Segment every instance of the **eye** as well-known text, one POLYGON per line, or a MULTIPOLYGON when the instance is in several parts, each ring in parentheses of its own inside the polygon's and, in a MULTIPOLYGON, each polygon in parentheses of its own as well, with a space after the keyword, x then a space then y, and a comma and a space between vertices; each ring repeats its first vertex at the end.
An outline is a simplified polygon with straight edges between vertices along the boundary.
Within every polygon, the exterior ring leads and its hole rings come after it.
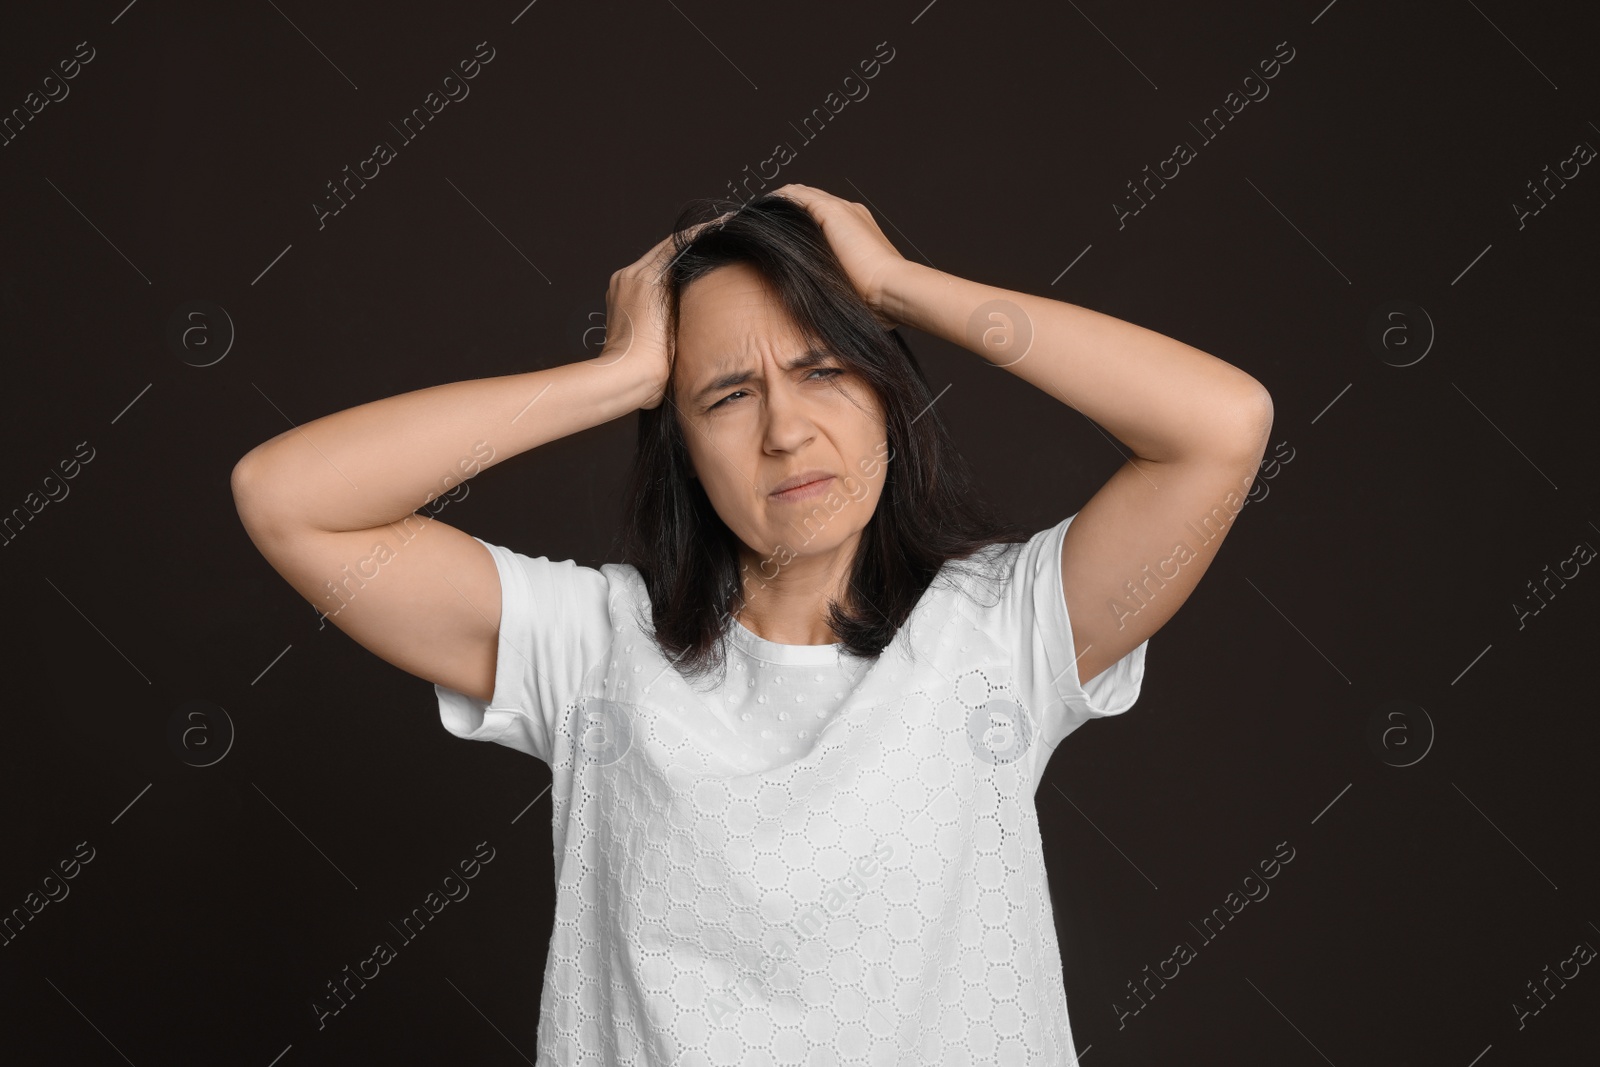
MULTIPOLYGON (((828 380, 837 375, 841 375, 847 372, 842 368, 833 368, 824 367, 813 369, 807 377, 811 381, 811 375, 822 374, 829 377, 819 380, 828 380)), ((711 405, 707 410, 715 410, 721 407, 729 401, 744 394, 744 390, 737 390, 711 405)))

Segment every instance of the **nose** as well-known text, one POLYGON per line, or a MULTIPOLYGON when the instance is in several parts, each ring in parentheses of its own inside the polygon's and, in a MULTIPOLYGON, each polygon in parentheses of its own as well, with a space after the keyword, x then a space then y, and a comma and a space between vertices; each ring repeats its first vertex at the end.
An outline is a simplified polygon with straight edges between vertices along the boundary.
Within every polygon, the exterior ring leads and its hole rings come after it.
POLYGON ((764 445, 768 452, 798 452, 816 436, 816 428, 804 399, 797 388, 781 374, 770 375, 763 401, 764 445))

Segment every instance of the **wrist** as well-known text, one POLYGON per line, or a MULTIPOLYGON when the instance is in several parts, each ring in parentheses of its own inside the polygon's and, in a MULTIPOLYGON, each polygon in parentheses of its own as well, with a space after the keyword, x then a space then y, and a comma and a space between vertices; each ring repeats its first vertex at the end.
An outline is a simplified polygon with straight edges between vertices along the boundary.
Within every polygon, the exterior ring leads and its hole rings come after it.
POLYGON ((665 384, 660 374, 644 360, 626 350, 614 351, 603 349, 600 354, 582 362, 589 368, 591 373, 601 377, 611 386, 605 391, 614 404, 608 412, 610 418, 620 417, 640 408, 660 395, 665 384))
POLYGON ((909 260, 902 260, 894 269, 887 272, 881 287, 878 307, 881 314, 895 323, 906 325, 927 333, 936 332, 923 310, 928 303, 925 297, 929 286, 940 284, 947 276, 934 268, 909 260))

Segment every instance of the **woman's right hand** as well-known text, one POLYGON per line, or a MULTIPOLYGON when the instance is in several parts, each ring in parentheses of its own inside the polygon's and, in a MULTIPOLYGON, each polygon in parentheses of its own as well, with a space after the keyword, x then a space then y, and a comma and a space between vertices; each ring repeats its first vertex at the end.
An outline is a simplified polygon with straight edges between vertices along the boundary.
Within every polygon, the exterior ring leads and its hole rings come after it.
MULTIPOLYGON (((608 287, 606 301, 606 342, 594 362, 608 366, 626 361, 636 373, 651 382, 650 398, 640 406, 648 410, 662 404, 671 373, 670 343, 666 333, 667 292, 662 282, 663 274, 673 255, 674 235, 668 235, 634 263, 613 273, 608 287)), ((704 227, 727 217, 727 212, 719 218, 687 228, 683 233, 693 238, 704 227)))

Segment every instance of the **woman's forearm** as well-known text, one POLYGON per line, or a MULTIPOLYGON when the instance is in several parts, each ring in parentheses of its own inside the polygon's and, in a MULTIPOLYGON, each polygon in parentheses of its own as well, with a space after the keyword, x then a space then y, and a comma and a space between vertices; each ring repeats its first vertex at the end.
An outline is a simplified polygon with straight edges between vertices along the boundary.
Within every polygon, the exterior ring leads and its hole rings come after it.
POLYGON ((249 528, 311 527, 331 531, 366 529, 401 520, 481 470, 533 448, 627 414, 649 399, 653 385, 639 361, 604 354, 594 358, 531 372, 443 384, 369 402, 290 429, 252 449, 236 466, 232 484, 241 519, 249 528))
POLYGON ((884 312, 893 319, 972 350, 1064 402, 1106 428, 1141 458, 1162 462, 1203 455, 1231 459, 1258 449, 1271 421, 1271 398, 1258 380, 1218 358, 1149 329, 1069 303, 969 281, 908 260, 884 288, 884 312))

